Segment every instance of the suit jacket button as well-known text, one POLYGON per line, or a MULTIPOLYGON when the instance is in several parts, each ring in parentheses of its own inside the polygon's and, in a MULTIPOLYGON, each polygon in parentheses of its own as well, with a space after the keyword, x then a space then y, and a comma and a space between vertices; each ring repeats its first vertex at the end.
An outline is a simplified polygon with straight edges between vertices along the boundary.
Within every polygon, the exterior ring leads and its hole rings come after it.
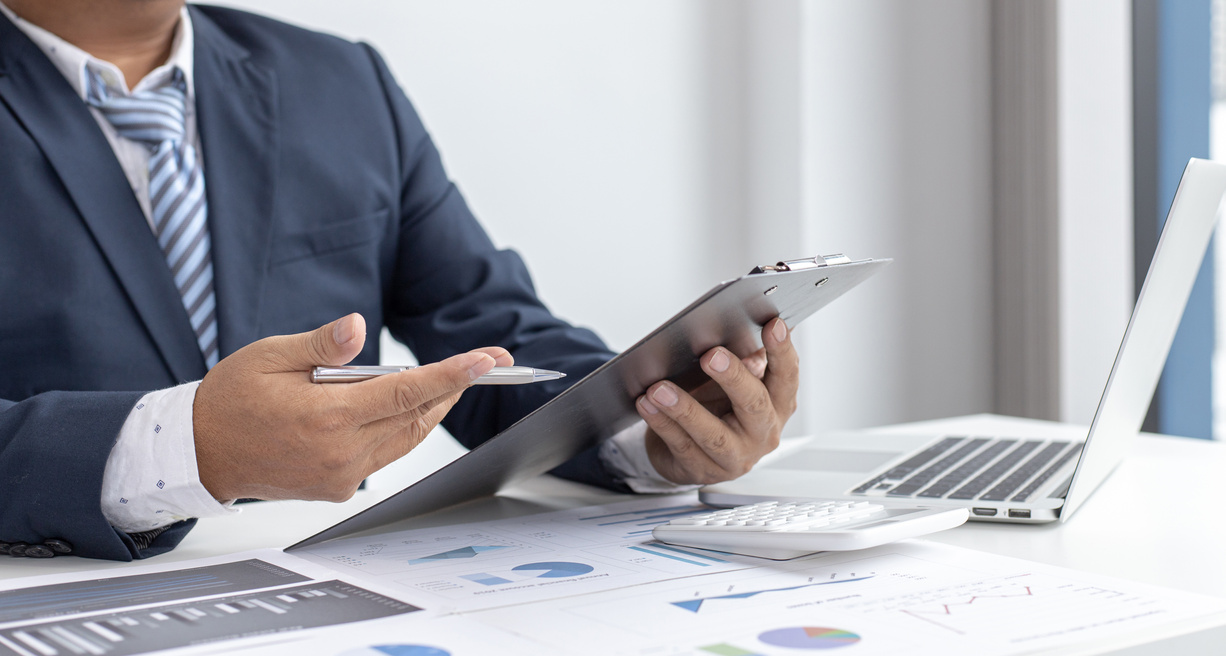
POLYGON ((73 548, 71 544, 64 540, 52 538, 44 541, 43 544, 52 551, 57 554, 70 554, 73 552, 73 548))
POLYGON ((16 542, 10 544, 9 551, 9 555, 15 557, 20 557, 25 555, 25 550, 30 546, 26 543, 20 542, 16 542))
POLYGON ((8 555, 11 545, 11 543, 0 541, 0 555, 8 555))
POLYGON ((24 556, 31 558, 52 558, 57 554, 51 549, 44 545, 38 544, 34 544, 27 547, 24 552, 24 556))

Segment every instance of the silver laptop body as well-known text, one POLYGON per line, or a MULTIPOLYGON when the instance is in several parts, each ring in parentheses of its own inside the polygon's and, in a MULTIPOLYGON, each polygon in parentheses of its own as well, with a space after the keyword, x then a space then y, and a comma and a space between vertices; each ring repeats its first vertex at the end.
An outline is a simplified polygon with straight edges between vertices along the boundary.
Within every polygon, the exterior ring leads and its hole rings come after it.
POLYGON ((1028 523, 1066 521, 1106 478, 1129 451, 1140 430, 1211 237, 1226 188, 1226 165, 1192 158, 1185 170, 1088 434, 1072 439, 1056 430, 1040 430, 1030 435, 983 435, 972 433, 936 435, 899 435, 868 431, 846 432, 813 438, 797 451, 762 465, 738 480, 703 488, 700 499, 712 505, 735 506, 770 499, 834 498, 874 498, 935 507, 950 506, 968 507, 974 520, 1028 523))

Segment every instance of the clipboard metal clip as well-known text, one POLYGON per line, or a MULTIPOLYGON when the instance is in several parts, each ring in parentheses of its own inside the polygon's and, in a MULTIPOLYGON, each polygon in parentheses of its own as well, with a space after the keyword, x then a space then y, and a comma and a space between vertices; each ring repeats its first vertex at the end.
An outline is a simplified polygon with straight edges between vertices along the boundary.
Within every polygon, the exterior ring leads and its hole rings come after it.
POLYGON ((849 263, 852 259, 842 254, 832 254, 830 255, 819 255, 809 258, 778 262, 774 265, 763 265, 754 268, 749 274, 772 273, 794 271, 821 267, 829 265, 849 263))

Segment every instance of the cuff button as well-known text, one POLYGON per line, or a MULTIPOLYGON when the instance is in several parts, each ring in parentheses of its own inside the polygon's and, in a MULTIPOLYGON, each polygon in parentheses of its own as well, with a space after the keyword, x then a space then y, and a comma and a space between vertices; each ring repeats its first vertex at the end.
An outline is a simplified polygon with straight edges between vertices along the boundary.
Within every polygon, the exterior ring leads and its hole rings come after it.
POLYGON ((53 552, 56 554, 70 554, 74 551, 72 545, 67 541, 60 539, 53 538, 51 539, 44 540, 43 544, 53 552))
POLYGON ((9 555, 15 557, 21 557, 25 555, 25 552, 29 545, 26 543, 20 542, 16 542, 10 544, 9 551, 9 555))
POLYGON ((51 558, 56 555, 54 551, 45 545, 37 544, 29 545, 24 551, 24 556, 31 558, 51 558))

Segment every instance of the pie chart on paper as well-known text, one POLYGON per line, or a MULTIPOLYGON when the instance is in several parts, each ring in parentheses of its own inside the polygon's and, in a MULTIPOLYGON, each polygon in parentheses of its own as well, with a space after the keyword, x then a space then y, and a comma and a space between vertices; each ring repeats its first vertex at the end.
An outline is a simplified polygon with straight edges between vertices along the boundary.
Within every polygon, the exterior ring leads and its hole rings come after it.
POLYGON ((759 635, 758 639, 762 642, 769 645, 793 649, 812 650, 824 650, 835 649, 850 646, 860 642, 860 636, 855 633, 839 629, 820 627, 790 627, 768 631, 759 635))
POLYGON ((511 570, 520 574, 537 578, 564 578, 582 575, 591 572, 594 568, 587 564, 571 562, 539 562, 516 566, 511 570))
POLYGON ((425 645, 402 644, 404 645, 378 645, 344 652, 338 656, 451 656, 449 651, 425 645))

